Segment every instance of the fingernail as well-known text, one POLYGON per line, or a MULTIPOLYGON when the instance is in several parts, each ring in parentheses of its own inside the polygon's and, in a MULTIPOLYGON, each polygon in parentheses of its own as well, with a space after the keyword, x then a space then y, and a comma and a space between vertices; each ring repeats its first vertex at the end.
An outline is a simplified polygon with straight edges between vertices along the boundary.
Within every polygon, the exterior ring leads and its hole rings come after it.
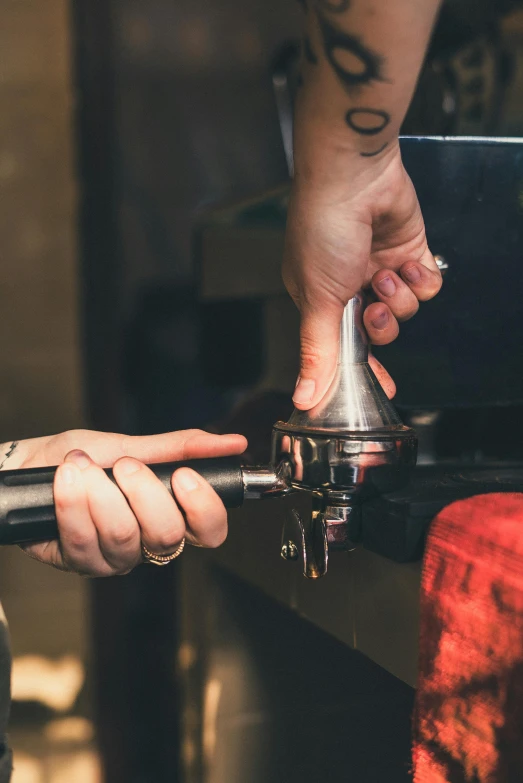
POLYGON ((409 268, 404 270, 403 271, 403 275, 409 282, 414 284, 419 282, 421 279, 421 273, 418 267, 413 266, 409 268))
POLYGON ((372 319, 371 323, 373 327, 379 330, 383 330, 387 325, 389 321, 389 316, 386 310, 380 314, 372 319))
POLYGON ((191 492, 198 488, 198 482, 193 471, 187 468, 183 468, 178 470, 174 475, 174 479, 177 485, 184 491, 191 492))
POLYGON ((387 276, 378 282, 376 282, 376 286, 380 293, 381 293, 385 296, 389 297, 393 296, 396 292, 396 286, 392 278, 387 276))
POLYGON ((75 450, 66 455, 66 460, 72 462, 78 466, 82 470, 86 469, 91 464, 91 460, 89 456, 84 452, 80 450, 75 450))
POLYGON ((118 463, 118 469, 125 475, 131 475, 138 472, 142 466, 140 462, 131 458, 121 459, 118 463))
POLYGON ((63 464, 59 469, 57 475, 58 480, 69 486, 71 486, 75 483, 76 479, 76 471, 72 465, 63 464))
POLYGON ((315 381, 310 379, 302 379, 300 378, 295 390, 293 397, 294 403, 303 404, 311 401, 314 395, 315 389, 315 381))

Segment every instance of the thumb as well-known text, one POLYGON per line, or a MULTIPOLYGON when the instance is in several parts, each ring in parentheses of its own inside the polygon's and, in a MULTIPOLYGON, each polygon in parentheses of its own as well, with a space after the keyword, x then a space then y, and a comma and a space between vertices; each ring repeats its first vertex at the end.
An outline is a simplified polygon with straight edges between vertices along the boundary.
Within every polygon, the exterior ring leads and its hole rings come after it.
POLYGON ((330 302, 328 309, 320 310, 302 311, 302 315, 300 335, 301 339, 301 350, 300 373, 293 397, 294 406, 301 410, 308 410, 320 402, 327 390, 334 376, 337 364, 341 321, 344 309, 342 305, 337 306, 330 302))

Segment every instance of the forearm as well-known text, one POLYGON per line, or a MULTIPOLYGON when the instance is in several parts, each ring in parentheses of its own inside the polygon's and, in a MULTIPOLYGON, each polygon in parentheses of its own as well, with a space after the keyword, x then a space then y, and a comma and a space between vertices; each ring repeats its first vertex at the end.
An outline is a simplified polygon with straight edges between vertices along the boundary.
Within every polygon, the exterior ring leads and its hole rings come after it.
POLYGON ((297 178, 329 179, 333 176, 332 161, 335 156, 350 156, 364 159, 385 157, 395 142, 410 102, 422 64, 440 0, 308 0, 305 15, 305 33, 303 49, 302 76, 303 83, 297 98, 295 132, 295 173, 297 178))

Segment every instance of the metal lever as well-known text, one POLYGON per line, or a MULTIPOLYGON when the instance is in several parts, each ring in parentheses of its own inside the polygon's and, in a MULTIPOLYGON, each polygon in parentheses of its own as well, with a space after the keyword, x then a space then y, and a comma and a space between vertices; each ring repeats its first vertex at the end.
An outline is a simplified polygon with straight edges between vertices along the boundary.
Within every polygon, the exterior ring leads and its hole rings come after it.
POLYGON ((282 557, 287 560, 296 560, 301 559, 304 576, 311 579, 316 579, 325 575, 327 571, 329 551, 323 505, 321 496, 313 496, 312 514, 304 517, 295 509, 291 510, 285 520, 281 553, 282 557))
POLYGON ((319 493, 312 493, 312 512, 306 518, 293 508, 286 517, 283 530, 281 555, 286 561, 301 560, 304 576, 311 579, 319 578, 327 574, 329 550, 352 551, 356 546, 351 539, 351 533, 358 534, 356 521, 358 516, 359 507, 349 503, 350 497, 338 498, 338 506, 326 505, 333 500, 319 493))

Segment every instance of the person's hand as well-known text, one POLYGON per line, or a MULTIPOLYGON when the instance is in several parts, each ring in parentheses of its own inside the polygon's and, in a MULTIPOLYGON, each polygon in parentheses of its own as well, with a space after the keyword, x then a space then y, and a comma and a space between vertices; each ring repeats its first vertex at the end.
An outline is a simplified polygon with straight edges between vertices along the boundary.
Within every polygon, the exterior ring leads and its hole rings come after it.
MULTIPOLYGON (((289 209, 283 275, 286 287, 301 312, 301 364, 300 377, 293 399, 297 408, 309 409, 322 399, 334 374, 337 358, 341 317, 347 302, 360 288, 371 285, 375 301, 368 306, 364 315, 364 323, 371 342, 382 346, 395 339, 399 330, 398 322, 411 318, 418 311, 419 303, 434 297, 441 287, 441 274, 427 244, 423 219, 414 187, 402 164, 397 141, 384 155, 369 158, 342 150, 329 166, 304 165, 295 177, 289 209)), ((381 365, 371 356, 371 363, 389 398, 395 394, 394 383, 381 365)))
POLYGON ((181 468, 174 473, 172 481, 176 502, 164 486, 144 464, 240 454, 248 445, 241 435, 215 435, 196 430, 141 437, 77 430, 50 437, 24 441, 19 444, 16 462, 5 466, 23 468, 59 465, 54 484, 55 503, 60 540, 23 546, 30 556, 55 567, 89 576, 108 576, 127 573, 142 561, 141 543, 155 554, 173 553, 185 537, 188 543, 204 547, 217 547, 225 540, 227 533, 227 513, 218 495, 196 472, 188 468, 181 468), (106 476, 102 467, 112 467, 118 487, 106 476))

